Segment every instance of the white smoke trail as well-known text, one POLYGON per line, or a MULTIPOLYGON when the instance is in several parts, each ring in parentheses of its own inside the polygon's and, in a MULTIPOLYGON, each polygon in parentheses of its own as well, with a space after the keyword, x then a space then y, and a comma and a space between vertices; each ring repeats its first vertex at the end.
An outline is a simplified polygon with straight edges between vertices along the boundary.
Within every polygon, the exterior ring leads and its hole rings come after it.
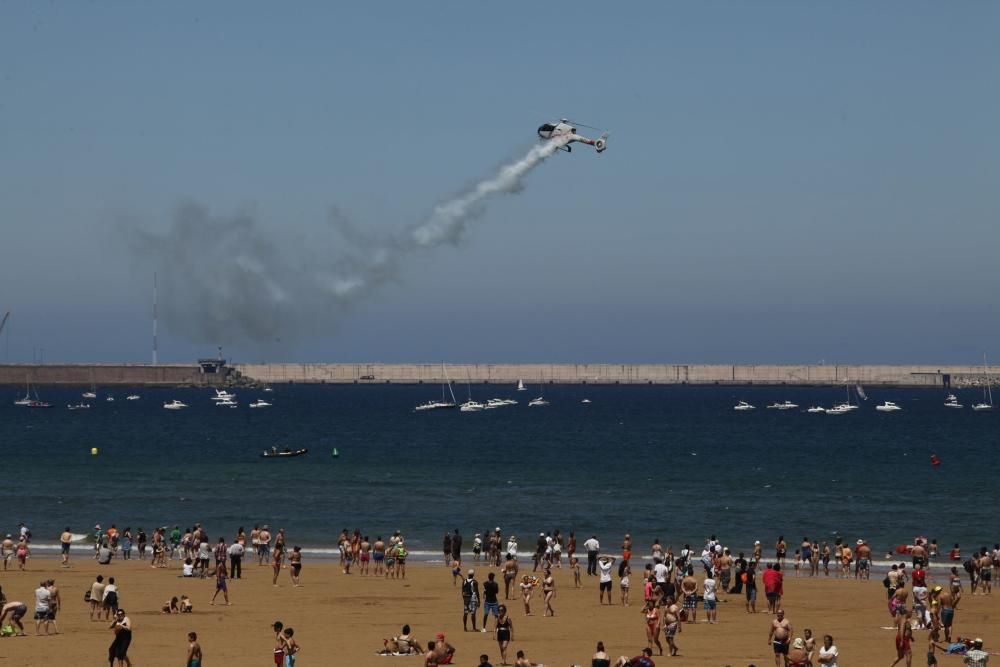
POLYGON ((478 206, 486 199, 498 193, 511 193, 519 191, 522 187, 521 179, 548 157, 567 144, 569 137, 560 137, 535 146, 524 157, 513 163, 502 167, 497 175, 480 182, 464 193, 435 207, 429 219, 412 230, 412 239, 421 247, 433 247, 445 242, 453 242, 459 238, 467 221, 479 214, 478 206))
POLYGON ((308 241, 287 233, 276 236, 259 227, 252 215, 214 216, 197 203, 180 206, 169 229, 161 235, 126 227, 125 231, 143 271, 155 267, 161 278, 162 319, 167 327, 198 342, 224 344, 247 340, 267 343, 322 334, 336 326, 347 308, 399 274, 399 267, 410 255, 460 241, 469 222, 482 214, 489 199, 495 195, 520 192, 526 175, 569 141, 563 137, 534 146, 521 158, 500 168, 497 173, 436 206, 423 222, 378 237, 358 228, 335 209, 330 219, 335 235, 308 241))

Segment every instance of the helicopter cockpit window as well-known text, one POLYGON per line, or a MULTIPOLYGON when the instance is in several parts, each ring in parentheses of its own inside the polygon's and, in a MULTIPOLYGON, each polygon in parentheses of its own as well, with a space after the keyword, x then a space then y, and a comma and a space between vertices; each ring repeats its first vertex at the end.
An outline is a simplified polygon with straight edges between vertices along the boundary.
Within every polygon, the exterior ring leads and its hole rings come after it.
POLYGON ((543 124, 539 129, 540 132, 550 132, 554 130, 555 126, 551 124, 543 124))

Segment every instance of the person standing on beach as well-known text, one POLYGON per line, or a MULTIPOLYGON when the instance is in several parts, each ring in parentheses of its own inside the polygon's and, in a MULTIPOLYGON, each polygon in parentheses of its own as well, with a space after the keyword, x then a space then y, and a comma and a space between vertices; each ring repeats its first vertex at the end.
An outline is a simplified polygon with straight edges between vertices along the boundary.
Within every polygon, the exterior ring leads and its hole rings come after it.
POLYGON ((683 597, 683 606, 687 616, 687 622, 692 623, 696 623, 697 611, 697 582, 694 576, 693 566, 689 565, 685 575, 681 582, 681 590, 683 597))
POLYGON ((550 568, 544 571, 544 577, 542 581, 542 591, 544 596, 545 608, 543 612, 543 616, 556 616, 552 605, 552 601, 556 593, 556 585, 550 568))
POLYGON ((275 621, 272 626, 272 628, 274 635, 273 660, 276 667, 282 667, 284 663, 284 642, 282 632, 284 628, 282 621, 275 621))
POLYGON ((374 568, 373 575, 378 576, 383 573, 383 564, 385 560, 385 543, 380 535, 376 539, 372 547, 372 556, 374 563, 374 568))
POLYGON ((659 655, 663 656, 663 648, 659 638, 659 634, 661 622, 659 611, 657 610, 655 601, 651 599, 646 601, 643 613, 647 638, 647 645, 650 649, 655 643, 659 651, 659 655))
POLYGON ((449 566, 452 560, 452 541, 451 534, 446 532, 444 535, 442 547, 443 559, 446 566, 449 566))
MULTIPOLYGON (((283 552, 276 544, 272 552, 272 566, 273 572, 272 585, 277 586, 277 580, 281 569, 283 558, 283 552)), ((346 566, 349 567, 349 562, 346 566)))
MULTIPOLYGON (((823 645, 819 650, 817 659, 821 667, 838 667, 839 651, 833 642, 833 637, 830 635, 825 635, 823 639, 823 645)), ((928 665, 933 664, 929 662, 928 665)))
POLYGON ((359 546, 359 572, 362 576, 366 576, 369 574, 369 570, 371 557, 371 543, 368 536, 366 534, 362 539, 359 546))
MULTIPOLYGON (((469 617, 471 616, 473 632, 478 631, 476 624, 476 616, 479 604, 479 583, 475 579, 475 570, 469 569, 466 578, 462 585, 463 611, 463 630, 468 631, 467 625, 469 617)), ((485 631, 485 622, 484 624, 484 633, 485 631)))
POLYGON ((194 632, 188 632, 188 646, 186 667, 201 667, 202 655, 202 650, 198 641, 197 634, 194 632))
POLYGON ((584 548, 587 552, 588 562, 588 567, 587 572, 588 576, 595 576, 597 573, 597 560, 600 550, 600 544, 595 535, 594 535, 584 543, 584 548))
POLYGON ((265 524, 259 532, 258 537, 257 550, 258 566, 263 566, 270 552, 270 544, 271 536, 268 525, 265 524))
POLYGON ((599 577, 599 604, 603 604, 604 595, 607 594, 608 605, 612 605, 612 569, 616 558, 604 555, 598 559, 599 577))
POLYGON ((57 614, 61 609, 61 599, 59 591, 54 579, 50 579, 45 582, 49 592, 49 613, 48 617, 55 634, 59 634, 58 625, 56 620, 57 614))
POLYGON ((230 560, 230 570, 232 579, 242 579, 242 561, 245 551, 244 545, 238 540, 232 543, 227 552, 230 560))
POLYGON ((756 576, 756 571, 754 565, 750 565, 744 574, 745 578, 744 583, 745 587, 746 607, 747 613, 757 613, 756 606, 757 589, 756 576))
POLYGON ((67 526, 60 536, 62 562, 61 563, 61 567, 69 567, 69 560, 70 548, 73 537, 69 526, 67 526))
POLYGON ((482 631, 487 633, 487 624, 490 613, 495 617, 495 623, 498 622, 499 612, 499 604, 498 600, 499 586, 495 581, 495 573, 489 572, 487 582, 483 582, 483 605, 484 613, 482 621, 482 631))
POLYGON ((299 580, 302 567, 302 555, 300 546, 294 546, 290 555, 289 556, 290 574, 293 585, 293 587, 298 587, 301 585, 299 580))
POLYGON ((214 557, 216 568, 221 564, 225 565, 228 554, 228 548, 223 537, 220 537, 214 551, 214 557))
POLYGON ((461 551, 463 543, 463 539, 458 528, 455 528, 451 541, 451 555, 453 560, 458 561, 461 566, 461 551))
POLYGON ((34 618, 35 622, 36 636, 41 636, 41 627, 44 626, 46 635, 48 635, 50 626, 49 611, 50 592, 47 586, 47 582, 42 581, 34 592, 35 598, 35 603, 34 618))
POLYGON ((785 541, 783 536, 779 536, 775 546, 775 560, 780 565, 784 565, 787 553, 787 544, 785 541))
POLYGON ((792 626, 788 620, 784 618, 784 610, 779 608, 776 613, 776 617, 772 621, 767 641, 773 650, 776 667, 784 667, 784 659, 788 652, 790 640, 793 630, 792 626))
POLYGON ((284 629, 282 636, 284 648, 284 667, 294 667, 298 653, 301 649, 294 638, 294 630, 290 627, 284 629))

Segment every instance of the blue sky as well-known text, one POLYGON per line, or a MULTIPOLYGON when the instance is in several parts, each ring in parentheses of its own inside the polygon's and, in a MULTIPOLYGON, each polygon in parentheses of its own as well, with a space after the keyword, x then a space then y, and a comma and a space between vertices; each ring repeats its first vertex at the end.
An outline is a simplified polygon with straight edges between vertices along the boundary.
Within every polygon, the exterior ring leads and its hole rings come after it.
MULTIPOLYGON (((0 351, 9 361, 78 361, 144 361, 149 358, 152 272, 161 273, 160 359, 186 361, 224 345, 228 355, 242 361, 865 362, 974 363, 998 341, 1000 98, 1000 4, 813 2, 652 3, 294 3, 0 3, 0 310, 14 311, 0 351), (494 199, 459 244, 407 255, 387 281, 344 310, 314 298, 296 307, 309 316, 281 324, 266 341, 250 339, 239 328, 199 336, 188 307, 207 287, 156 251, 137 252, 131 240, 138 230, 166 234, 182 205, 196 204, 219 220, 243 214, 292 271, 335 261, 344 253, 328 222, 333 207, 366 234, 384 236, 424 220, 432 208, 531 148, 537 125, 564 116, 612 130, 609 150, 556 155, 527 176, 523 192, 494 199)), ((212 227, 193 233, 198 265, 226 268, 232 261, 212 227)), ((245 280, 252 316, 273 317, 264 287, 245 280)))

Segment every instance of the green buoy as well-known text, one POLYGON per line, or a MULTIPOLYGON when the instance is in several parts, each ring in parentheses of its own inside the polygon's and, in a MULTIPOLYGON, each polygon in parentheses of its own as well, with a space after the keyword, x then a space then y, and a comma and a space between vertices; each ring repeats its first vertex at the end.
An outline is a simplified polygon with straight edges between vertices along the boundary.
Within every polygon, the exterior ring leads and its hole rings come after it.
POLYGON ((333 448, 332 451, 332 457, 336 458, 339 457, 339 453, 337 448, 333 448))

